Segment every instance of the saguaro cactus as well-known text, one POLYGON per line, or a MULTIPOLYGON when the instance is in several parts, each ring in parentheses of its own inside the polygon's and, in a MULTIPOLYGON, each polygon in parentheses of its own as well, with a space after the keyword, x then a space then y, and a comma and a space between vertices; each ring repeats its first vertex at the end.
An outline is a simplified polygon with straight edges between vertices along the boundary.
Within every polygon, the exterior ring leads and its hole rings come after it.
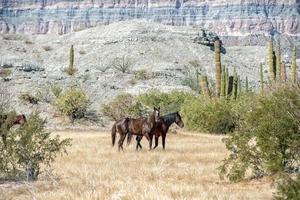
POLYGON ((273 42, 272 37, 269 42, 269 46, 268 59, 269 69, 269 73, 270 81, 271 83, 275 81, 275 77, 274 62, 273 46, 273 42))
POLYGON ((264 83, 263 70, 263 66, 264 65, 260 64, 260 87, 262 92, 264 89, 264 83))
POLYGON ((285 62, 282 62, 281 65, 281 80, 282 82, 286 82, 287 77, 286 74, 286 67, 285 62))
POLYGON ((216 86, 216 96, 218 97, 220 96, 221 88, 221 64, 220 47, 220 40, 216 40, 214 43, 214 53, 215 69, 216 86))
POLYGON ((221 82, 221 96, 224 97, 225 97, 226 87, 226 75, 225 68, 223 65, 222 67, 221 82))
POLYGON ((291 69, 291 79, 292 83, 296 83, 297 81, 297 70, 296 55, 296 47, 295 45, 292 52, 292 56, 291 69))
POLYGON ((280 44, 279 40, 277 45, 276 52, 276 81, 279 82, 280 82, 281 78, 281 52, 280 48, 280 44))
POLYGON ((240 75, 238 75, 237 80, 237 95, 240 95, 242 93, 241 80, 240 75))
POLYGON ((228 91, 229 85, 229 75, 228 68, 226 68, 225 73, 225 96, 227 97, 229 93, 228 91))
POLYGON ((69 56, 69 66, 70 70, 72 68, 74 68, 74 48, 72 44, 71 46, 69 56))
POLYGON ((208 81, 207 77, 208 76, 202 75, 201 74, 200 81, 201 92, 204 97, 210 97, 210 93, 208 85, 208 81))
POLYGON ((234 69, 233 83, 232 98, 235 99, 237 98, 238 89, 237 91, 238 82, 238 79, 236 69, 235 67, 234 69))
POLYGON ((248 77, 246 77, 245 86, 245 90, 247 94, 249 91, 249 86, 248 77))

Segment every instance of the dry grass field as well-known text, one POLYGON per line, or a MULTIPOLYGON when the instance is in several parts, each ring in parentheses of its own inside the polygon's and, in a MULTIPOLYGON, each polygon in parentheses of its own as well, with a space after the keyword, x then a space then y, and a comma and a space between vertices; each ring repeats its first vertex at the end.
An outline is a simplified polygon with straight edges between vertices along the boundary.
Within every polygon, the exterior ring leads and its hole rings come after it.
POLYGON ((41 175, 38 181, 31 183, 5 183, 0 184, 0 199, 34 199, 39 200, 80 199, 84 200, 109 199, 209 199, 271 199, 274 189, 268 179, 237 183, 233 184, 219 178, 218 173, 216 169, 222 160, 226 155, 226 150, 221 140, 221 136, 216 136, 201 134, 191 134, 187 133, 169 134, 166 143, 166 151, 163 151, 161 145, 154 151, 148 151, 148 146, 143 139, 143 150, 139 152, 135 152, 135 145, 128 146, 124 145, 124 152, 118 152, 117 147, 111 148, 111 138, 109 133, 89 132, 58 132, 63 137, 69 137, 73 138, 73 145, 69 149, 69 154, 58 158, 52 167, 53 171, 41 175))

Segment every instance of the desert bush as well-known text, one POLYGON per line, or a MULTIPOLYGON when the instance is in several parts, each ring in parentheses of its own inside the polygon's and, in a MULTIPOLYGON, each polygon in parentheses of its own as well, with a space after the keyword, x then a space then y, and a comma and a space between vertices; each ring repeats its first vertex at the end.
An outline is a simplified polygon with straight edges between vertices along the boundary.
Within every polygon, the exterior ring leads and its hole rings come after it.
POLYGON ((252 103, 250 108, 244 114, 244 119, 236 133, 225 139, 226 148, 230 151, 230 155, 225 159, 220 167, 220 175, 225 176, 232 181, 238 181, 246 177, 246 172, 251 172, 251 176, 255 178, 270 174, 274 174, 282 172, 291 172, 300 162, 300 136, 300 89, 292 86, 286 86, 259 97, 256 103, 252 103))
POLYGON ((23 103, 38 104, 38 103, 40 99, 37 99, 39 98, 27 92, 23 92, 25 93, 21 93, 19 97, 19 98, 23 103))
POLYGON ((52 47, 50 46, 42 46, 42 48, 46 51, 51 51, 52 49, 52 47))
POLYGON ((86 52, 85 50, 79 50, 79 54, 83 55, 87 53, 86 52))
POLYGON ((131 58, 130 60, 127 56, 124 56, 120 57, 116 57, 112 62, 112 66, 114 69, 123 73, 129 73, 132 67, 133 62, 132 64, 131 58))
POLYGON ((0 72, 0 77, 5 78, 9 76, 10 74, 11 76, 12 71, 9 69, 4 68, 6 69, 1 69, 0 72))
POLYGON ((102 105, 101 110, 103 114, 111 119, 116 121, 121 119, 125 117, 139 117, 143 115, 145 111, 145 109, 143 106, 133 95, 129 94, 121 94, 117 96, 110 102, 110 103, 102 105))
POLYGON ((76 119, 83 118, 85 115, 90 102, 88 96, 84 90, 79 88, 70 88, 60 93, 60 94, 56 99, 55 105, 61 113, 69 117, 72 121, 76 119))
MULTIPOLYGON (((5 146, 1 138, 0 145, 0 161, 0 178, 25 178, 28 180, 35 180, 41 172, 43 166, 49 167, 53 161, 54 161, 58 154, 66 152, 66 149, 71 143, 70 139, 65 139, 61 140, 59 136, 52 137, 49 132, 45 131, 45 127, 46 121, 39 117, 38 113, 32 113, 29 117, 25 125, 15 130, 11 131, 7 133, 6 142, 5 146)), ((9 116, 8 119, 12 119, 9 116)), ((7 121, 6 123, 12 123, 7 121)))
POLYGON ((294 179, 288 176, 282 179, 282 180, 278 185, 276 194, 274 195, 274 199, 277 200, 295 200, 300 199, 300 175, 299 173, 295 179, 294 179))
POLYGON ((138 70, 134 72, 135 81, 136 80, 148 80, 150 77, 146 70, 138 70))
POLYGON ((184 103, 181 109, 185 124, 185 126, 188 130, 213 133, 226 133, 234 131, 236 121, 234 113, 231 106, 231 103, 224 99, 211 99, 198 97, 194 97, 184 102, 184 103))
POLYGON ((185 76, 182 80, 182 85, 184 85, 190 87, 192 90, 200 93, 200 89, 199 82, 198 78, 199 74, 198 70, 194 69, 189 69, 191 70, 188 70, 186 75, 185 76))
POLYGON ((174 112, 180 111, 182 105, 186 99, 192 98, 192 94, 191 94, 184 92, 177 91, 173 91, 169 93, 164 93, 157 90, 152 90, 148 92, 143 94, 142 94, 137 97, 139 102, 144 105, 150 108, 156 107, 160 107, 161 109, 161 114, 166 114, 174 112))
POLYGON ((59 97, 60 93, 61 95, 62 89, 62 88, 56 85, 52 85, 51 84, 50 89, 52 93, 56 98, 59 97))
POLYGON ((9 109, 11 101, 11 93, 9 91, 8 87, 6 85, 2 84, 0 84, 0 113, 4 113, 5 111, 9 109))
POLYGON ((30 40, 26 39, 24 42, 24 43, 30 45, 35 43, 30 40))

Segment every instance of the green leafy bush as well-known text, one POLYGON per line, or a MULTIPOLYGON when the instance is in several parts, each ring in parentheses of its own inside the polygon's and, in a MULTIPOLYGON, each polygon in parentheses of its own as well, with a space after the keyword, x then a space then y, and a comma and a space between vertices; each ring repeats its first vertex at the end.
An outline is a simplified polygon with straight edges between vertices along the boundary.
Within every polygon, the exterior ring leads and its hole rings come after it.
POLYGON ((164 93, 157 90, 152 90, 148 92, 143 94, 142 94, 137 97, 139 102, 144 105, 151 108, 156 107, 160 107, 161 109, 161 114, 166 114, 178 111, 180 111, 182 105, 186 99, 192 98, 192 94, 191 94, 184 92, 177 91, 173 91, 169 93, 164 93))
POLYGON ((60 94, 56 99, 56 100, 55 104, 60 112, 65 115, 69 117, 72 121, 76 119, 83 118, 85 115, 90 102, 88 96, 85 91, 79 88, 70 88, 60 93, 60 94))
MULTIPOLYGON (((0 144, 0 161, 0 178, 10 178, 14 179, 19 178, 25 178, 28 180, 35 180, 41 172, 43 166, 50 166, 53 161, 54 161, 58 154, 66 152, 66 149, 71 143, 70 139, 61 140, 59 136, 52 137, 50 133, 45 131, 45 127, 46 121, 39 117, 38 113, 32 113, 29 117, 25 125, 13 131, 7 132, 6 142, 6 146, 1 139, 0 144)), ((8 120, 12 118, 9 116, 8 120)))
POLYGON ((234 131, 236 121, 235 116, 230 103, 224 99, 220 99, 214 98, 216 99, 201 98, 195 97, 184 102, 181 110, 183 118, 185 123, 185 127, 190 130, 195 131, 214 133, 226 133, 234 131))
POLYGON ((101 110, 102 113, 106 116, 116 121, 125 117, 139 117, 143 115, 145 110, 145 109, 141 103, 137 101, 137 100, 133 95, 129 94, 120 94, 114 99, 109 103, 107 104, 102 105, 101 110))
POLYGON ((227 177, 232 181, 238 181, 245 178, 247 171, 251 172, 251 176, 257 178, 269 174, 273 174, 281 172, 289 172, 293 170, 296 165, 300 163, 300 130, 299 126, 300 122, 300 89, 295 87, 287 86, 274 91, 258 98, 257 102, 252 103, 250 108, 244 114, 244 119, 236 133, 225 139, 226 148, 230 151, 229 157, 225 159, 220 167, 220 174, 227 177))
POLYGON ((299 173, 295 179, 288 177, 284 178, 282 182, 278 184, 277 191, 273 198, 276 200, 296 200, 300 199, 300 175, 299 173))

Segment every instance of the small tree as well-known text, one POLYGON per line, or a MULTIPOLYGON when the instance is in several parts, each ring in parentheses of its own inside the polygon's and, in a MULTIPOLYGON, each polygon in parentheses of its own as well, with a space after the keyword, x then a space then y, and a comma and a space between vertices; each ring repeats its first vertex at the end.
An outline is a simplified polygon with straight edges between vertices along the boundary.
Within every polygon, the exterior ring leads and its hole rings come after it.
POLYGON ((49 132, 45 131, 45 127, 46 121, 39 117, 38 113, 32 113, 27 120, 24 126, 20 127, 17 130, 11 131, 7 134, 5 146, 2 140, 0 142, 0 161, 0 177, 5 178, 24 178, 28 181, 31 180, 35 180, 41 172, 41 165, 50 166, 55 159, 58 154, 66 152, 66 148, 71 145, 71 140, 67 139, 61 140, 59 136, 52 137, 49 132))

